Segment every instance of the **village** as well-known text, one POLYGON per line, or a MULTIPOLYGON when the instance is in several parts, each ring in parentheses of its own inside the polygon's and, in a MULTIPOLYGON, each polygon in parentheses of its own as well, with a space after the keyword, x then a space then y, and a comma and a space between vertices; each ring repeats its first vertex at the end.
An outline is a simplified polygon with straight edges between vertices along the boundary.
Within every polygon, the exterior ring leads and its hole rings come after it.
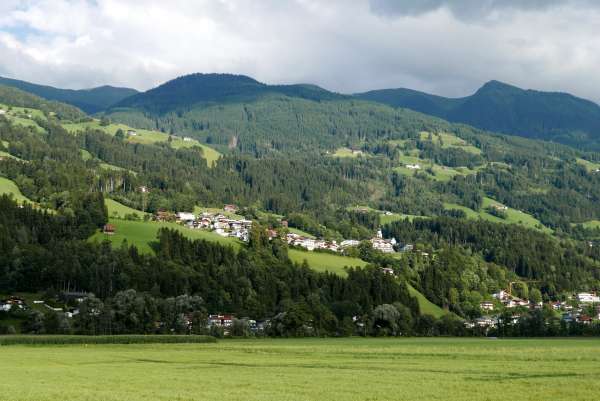
MULTIPOLYGON (((517 324, 522 316, 522 312, 526 310, 537 310, 544 308, 544 302, 535 302, 517 297, 511 294, 510 291, 502 290, 491 295, 492 300, 484 301, 480 303, 481 317, 465 322, 465 326, 472 329, 477 328, 487 331, 496 328, 501 324, 503 319, 506 320, 506 311, 512 311, 509 315, 508 322, 503 322, 510 324, 517 324)), ((596 293, 582 292, 568 296, 565 301, 557 301, 549 302, 545 305, 553 311, 557 317, 566 324, 575 323, 588 325, 595 321, 600 320, 600 297, 596 293)))
MULTIPOLYGON (((249 234, 253 221, 239 216, 234 217, 239 208, 234 205, 228 204, 223 207, 223 213, 219 211, 205 211, 197 215, 190 212, 179 212, 175 213, 160 211, 153 215, 153 220, 159 222, 176 222, 188 228, 211 231, 223 237, 233 237, 245 242, 249 242, 249 234)), ((271 228, 266 230, 270 240, 279 236, 291 246, 303 248, 309 251, 318 250, 336 252, 342 252, 346 249, 357 246, 362 242, 354 239, 346 239, 341 241, 318 239, 292 232, 281 233, 271 228)), ((399 243, 393 238, 384 240, 382 230, 377 230, 376 235, 369 240, 374 250, 389 254, 397 252, 397 248, 402 252, 413 251, 413 246, 408 243, 399 248, 399 243)), ((287 230, 289 223, 285 220, 280 220, 281 227, 287 230)), ((110 225, 104 232, 108 234, 114 233, 114 226, 110 225)))

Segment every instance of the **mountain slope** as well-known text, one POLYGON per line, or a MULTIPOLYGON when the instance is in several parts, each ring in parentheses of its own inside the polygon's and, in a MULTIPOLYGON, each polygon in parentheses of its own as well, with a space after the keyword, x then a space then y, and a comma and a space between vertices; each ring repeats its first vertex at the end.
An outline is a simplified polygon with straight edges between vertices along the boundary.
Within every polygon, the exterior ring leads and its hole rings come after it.
POLYGON ((447 98, 407 89, 392 89, 372 91, 355 95, 358 98, 410 109, 443 118, 453 122, 465 123, 482 129, 533 138, 554 141, 580 147, 591 145, 594 149, 600 149, 600 106, 590 101, 564 93, 527 90, 496 81, 489 81, 473 95, 462 98, 447 98))
POLYGON ((0 77, 0 85, 14 87, 49 100, 54 100, 73 105, 90 114, 104 110, 110 106, 128 97, 138 93, 136 90, 128 88, 121 88, 109 86, 103 86, 95 88, 78 90, 62 89, 49 86, 35 84, 24 81, 0 77))
POLYGON ((268 85, 257 81, 247 76, 227 74, 202 74, 198 73, 184 76, 174 79, 146 92, 137 94, 121 101, 115 107, 137 108, 150 112, 163 113, 184 107, 188 108, 198 104, 205 104, 229 102, 246 102, 255 100, 267 94, 279 94, 287 96, 319 101, 344 98, 344 96, 327 91, 317 86, 301 84, 295 85, 268 85))
POLYGON ((54 113, 59 119, 63 119, 75 121, 85 118, 86 116, 83 112, 76 107, 56 101, 45 99, 19 89, 12 87, 0 85, 0 104, 26 108, 30 108, 37 109, 46 114, 54 113))

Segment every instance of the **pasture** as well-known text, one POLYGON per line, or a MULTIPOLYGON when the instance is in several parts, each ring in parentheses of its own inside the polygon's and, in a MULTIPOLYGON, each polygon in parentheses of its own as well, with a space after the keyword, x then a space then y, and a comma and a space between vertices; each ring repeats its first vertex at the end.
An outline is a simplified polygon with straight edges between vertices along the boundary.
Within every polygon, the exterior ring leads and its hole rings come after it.
POLYGON ((346 276, 345 267, 363 267, 367 265, 367 262, 357 258, 353 258, 329 253, 309 251, 303 251, 295 249, 289 249, 288 252, 289 257, 293 262, 302 263, 305 259, 311 269, 322 272, 326 271, 337 274, 341 276, 346 276))
POLYGON ((0 176, 0 195, 5 194, 12 195, 13 199, 17 202, 21 203, 26 202, 33 203, 29 199, 22 194, 17 185, 13 181, 6 178, 0 176))
POLYGON ((517 224, 522 225, 528 228, 539 230, 552 235, 553 230, 545 226, 537 219, 533 216, 527 213, 509 207, 504 211, 506 218, 500 218, 489 213, 485 210, 493 205, 505 206, 489 197, 484 197, 483 200, 482 210, 476 211, 464 206, 452 203, 444 203, 444 208, 448 210, 454 209, 464 211, 467 218, 476 219, 480 218, 494 223, 513 224, 517 224))
POLYGON ((90 238, 90 241, 97 242, 101 242, 108 239, 114 246, 119 247, 125 239, 129 245, 135 245, 141 253, 147 253, 152 252, 151 243, 157 241, 157 234, 160 228, 168 228, 180 231, 185 236, 193 240, 202 239, 218 242, 224 245, 231 245, 238 249, 241 243, 237 239, 229 237, 224 237, 212 232, 202 230, 190 229, 175 223, 144 221, 133 221, 111 218, 110 217, 109 222, 116 227, 116 232, 112 235, 107 235, 101 232, 98 232, 90 238))
POLYGON ((87 401, 188 400, 258 401, 283 400, 330 401, 387 400, 504 401, 508 399, 528 401, 551 400, 596 400, 600 389, 600 341, 593 339, 477 339, 431 338, 382 339, 364 338, 323 339, 305 339, 223 340, 215 344, 171 344, 27 346, 20 345, 0 346, 0 368, 3 373, 0 383, 0 400, 35 400, 44 401, 67 400, 87 401))

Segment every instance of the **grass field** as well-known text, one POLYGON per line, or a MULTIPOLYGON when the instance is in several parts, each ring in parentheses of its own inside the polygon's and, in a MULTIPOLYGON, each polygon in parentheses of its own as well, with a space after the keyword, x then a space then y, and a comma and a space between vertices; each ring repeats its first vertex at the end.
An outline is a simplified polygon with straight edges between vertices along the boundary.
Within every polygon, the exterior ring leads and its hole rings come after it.
POLYGON ((239 247, 240 243, 237 239, 226 237, 222 237, 218 234, 207 231, 189 229, 178 224, 174 223, 166 223, 138 221, 132 221, 110 218, 109 222, 115 226, 116 232, 112 235, 108 235, 98 232, 90 238, 90 241, 94 241, 98 242, 108 240, 116 247, 120 246, 125 239, 129 245, 134 245, 142 252, 148 253, 152 251, 150 243, 156 241, 156 236, 160 228, 164 227, 174 229, 180 231, 187 237, 193 240, 198 239, 203 239, 220 243, 226 245, 231 245, 235 247, 239 247))
POLYGON ((515 400, 530 401, 551 400, 555 401, 596 400, 600 391, 600 341, 593 339, 564 340, 560 339, 545 340, 537 339, 510 340, 435 338, 381 339, 347 338, 337 339, 224 340, 214 344, 15 346, 0 347, 0 400, 78 401, 199 400, 244 401, 360 401, 431 401, 498 401, 515 400))
POLYGON ((141 218, 148 214, 139 210, 131 208, 118 202, 114 200, 109 198, 105 198, 105 204, 108 210, 108 215, 112 217, 118 217, 123 218, 127 215, 137 214, 141 218))
POLYGON ((348 257, 326 253, 318 252, 303 251, 295 249, 290 249, 288 252, 290 259, 296 262, 301 263, 306 260, 311 269, 322 272, 327 271, 343 276, 347 275, 344 267, 363 267, 367 265, 367 263, 361 259, 348 257))

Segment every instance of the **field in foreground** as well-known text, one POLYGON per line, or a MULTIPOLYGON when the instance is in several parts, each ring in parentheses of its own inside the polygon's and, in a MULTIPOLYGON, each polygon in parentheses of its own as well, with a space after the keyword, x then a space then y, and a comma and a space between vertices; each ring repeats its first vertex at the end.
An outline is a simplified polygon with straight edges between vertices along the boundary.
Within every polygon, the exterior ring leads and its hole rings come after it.
POLYGON ((0 368, 3 373, 0 383, 0 400, 311 400, 595 400, 600 390, 600 341, 591 339, 553 340, 431 339, 372 339, 353 338, 349 339, 224 340, 216 344, 19 346, 0 347, 0 368))

